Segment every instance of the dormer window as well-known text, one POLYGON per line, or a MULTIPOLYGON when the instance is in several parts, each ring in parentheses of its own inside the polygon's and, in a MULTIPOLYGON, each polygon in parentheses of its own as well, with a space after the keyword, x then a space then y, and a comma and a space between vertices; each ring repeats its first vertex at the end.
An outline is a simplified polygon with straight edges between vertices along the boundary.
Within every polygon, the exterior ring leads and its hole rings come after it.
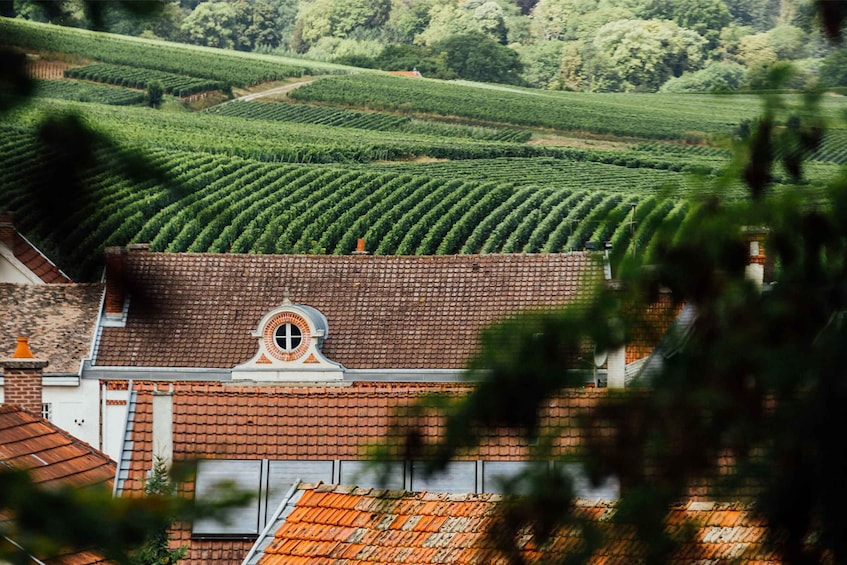
POLYGON ((277 346, 285 352, 290 352, 296 350, 302 342, 302 331, 297 325, 287 322, 277 327, 274 333, 274 338, 277 346))
POLYGON ((327 319, 321 312, 311 306, 291 303, 286 296, 284 303, 268 312, 260 321, 257 328, 250 333, 258 342, 258 348, 252 359, 233 368, 232 380, 274 381, 296 381, 343 380, 344 370, 342 366, 325 358, 321 351, 322 342, 328 335, 327 319))

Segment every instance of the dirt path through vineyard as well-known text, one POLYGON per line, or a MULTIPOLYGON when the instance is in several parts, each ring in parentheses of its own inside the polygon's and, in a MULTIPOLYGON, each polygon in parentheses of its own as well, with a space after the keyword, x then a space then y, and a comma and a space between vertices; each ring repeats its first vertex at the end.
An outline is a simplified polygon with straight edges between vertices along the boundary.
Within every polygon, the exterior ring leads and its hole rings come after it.
POLYGON ((270 96, 286 94, 291 91, 299 87, 300 87, 311 83, 318 79, 309 79, 311 80, 302 81, 284 85, 264 91, 252 93, 233 99, 239 101, 251 101, 260 98, 270 96))

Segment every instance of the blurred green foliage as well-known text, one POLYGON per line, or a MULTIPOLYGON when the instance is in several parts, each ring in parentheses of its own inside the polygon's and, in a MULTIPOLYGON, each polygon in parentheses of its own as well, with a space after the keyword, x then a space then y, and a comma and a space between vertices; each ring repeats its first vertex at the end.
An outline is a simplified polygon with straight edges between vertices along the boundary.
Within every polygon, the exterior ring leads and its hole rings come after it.
MULTIPOLYGON (((399 421, 424 422, 424 416, 445 418, 446 434, 431 444, 422 431, 406 430, 392 455, 427 460, 433 473, 505 428, 519 431, 537 460, 579 461, 594 482, 616 476, 622 487, 613 520, 634 526, 647 552, 646 563, 669 562, 682 538, 665 526, 669 508, 694 493, 721 501, 742 501, 767 524, 768 543, 781 563, 847 562, 847 483, 847 456, 841 435, 847 427, 847 195, 847 172, 843 169, 829 180, 824 198, 811 198, 802 185, 804 160, 819 146, 826 125, 818 112, 819 95, 810 93, 800 105, 789 107, 779 95, 766 95, 762 117, 750 124, 724 179, 742 178, 750 191, 747 199, 728 199, 721 181, 689 202, 696 212, 672 238, 659 243, 652 264, 645 264, 636 256, 624 257, 614 284, 587 288, 592 301, 552 313, 534 314, 499 324, 483 334, 480 353, 469 368, 469 376, 481 381, 467 398, 437 397, 421 403, 399 421), (670 298, 669 311, 685 306, 694 323, 670 327, 669 336, 675 347, 660 346, 646 370, 625 389, 609 390, 567 430, 544 425, 545 405, 568 387, 579 386, 573 371, 583 369, 585 344, 607 352, 653 330, 646 312, 663 295, 670 298), (748 276, 749 233, 765 232, 764 250, 774 267, 771 283, 762 288, 748 276), (771 192, 775 167, 785 168, 797 183, 793 191, 771 192), (564 454, 554 448, 560 434, 583 438, 577 452, 564 454)), ((580 522, 572 511, 575 492, 569 474, 548 469, 541 473, 531 469, 512 483, 522 495, 509 498, 490 534, 512 563, 523 563, 521 539, 529 527, 540 544, 560 526, 580 522)), ((617 543, 582 522, 582 540, 560 557, 562 563, 585 562, 597 549, 617 543)), ((790 78, 790 71, 777 66, 767 78, 775 88, 790 78)))

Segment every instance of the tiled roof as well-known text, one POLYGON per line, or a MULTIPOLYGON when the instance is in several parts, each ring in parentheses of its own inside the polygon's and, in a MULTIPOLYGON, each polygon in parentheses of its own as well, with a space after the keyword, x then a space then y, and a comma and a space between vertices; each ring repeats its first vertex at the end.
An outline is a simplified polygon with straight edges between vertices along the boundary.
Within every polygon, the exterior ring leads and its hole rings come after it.
POLYGON ((83 486, 101 484, 110 486, 114 478, 116 466, 106 455, 48 422, 12 405, 0 405, 0 461, 4 464, 15 468, 28 470, 36 483, 47 486, 62 485, 83 486))
POLYGON ((78 552, 69 552, 49 559, 45 559, 44 562, 47 565, 105 565, 113 563, 106 560, 96 552, 92 551, 80 551, 78 552))
POLYGON ((48 360, 49 364, 45 369, 45 374, 76 374, 79 370, 81 360, 89 356, 103 290, 103 284, 63 284, 37 285, 0 283, 0 347, 0 357, 11 357, 15 349, 17 337, 28 337, 30 347, 36 357, 48 360))
MULTIPOLYGON (((35 484, 49 488, 59 486, 78 487, 100 485, 111 488, 117 465, 101 452, 48 422, 12 405, 0 405, 0 465, 28 471, 35 484)), ((42 562, 51 565, 90 565, 106 563, 100 555, 92 551, 73 551, 69 550, 42 562)))
MULTIPOLYGON (((366 447, 385 443, 389 421, 395 409, 434 391, 460 396, 468 391, 467 386, 442 384, 358 384, 340 387, 286 387, 276 386, 248 387, 214 383, 174 382, 173 387, 173 444, 175 460, 197 458, 304 460, 361 459, 366 447)), ((152 460, 152 395, 154 388, 169 389, 171 384, 136 381, 133 385, 137 393, 134 421, 130 424, 132 449, 128 478, 124 485, 125 492, 139 493, 152 460)), ((189 565, 221 564, 236 565, 246 556, 252 541, 212 539, 191 539, 189 527, 184 526, 173 531, 174 543, 188 544, 188 555, 180 562, 189 565)), ((603 392, 592 389, 574 389, 549 402, 547 407, 550 419, 561 425, 597 400, 603 392)), ((528 446, 514 431, 486 439, 473 456, 493 460, 518 460, 526 458, 528 446)), ((426 429, 425 437, 433 438, 441 432, 440 421, 431 421, 426 429)), ((579 438, 563 434, 559 448, 566 449, 578 444, 579 438)), ((123 386, 117 381, 108 381, 108 386, 114 388, 123 386)))
POLYGON ((582 282, 602 276, 602 268, 585 253, 434 256, 293 256, 218 254, 170 254, 131 251, 124 255, 124 277, 132 294, 126 327, 104 327, 96 360, 99 366, 196 367, 231 368, 250 359, 257 350, 257 340, 249 335, 266 313, 283 303, 287 291, 293 303, 315 307, 328 318, 329 334, 323 345, 323 355, 352 369, 409 368, 456 369, 464 367, 475 348, 481 328, 525 309, 552 308, 578 299, 582 282))
MULTIPOLYGON (((433 392, 462 396, 469 390, 464 386, 427 384, 361 385, 342 387, 241 387, 215 383, 178 383, 173 383, 173 446, 175 459, 210 458, 249 459, 360 459, 366 447, 384 443, 389 432, 389 423, 397 409, 433 392)), ((139 491, 152 459, 152 391, 157 385, 167 389, 169 385, 138 381, 134 383, 137 393, 136 410, 131 432, 133 448, 129 479, 124 490, 139 491)), ((548 423, 566 424, 580 411, 592 405, 603 393, 590 388, 568 390, 546 404, 548 423)), ((498 460, 518 460, 528 455, 527 443, 515 432, 505 433, 501 431, 483 440, 474 457, 498 460)), ((441 422, 433 419, 424 430, 424 440, 433 440, 442 433, 441 422)), ((558 447, 563 450, 577 445, 579 438, 563 434, 558 447)))
MULTIPOLYGON (((511 562, 495 551, 485 529, 491 525, 500 499, 495 495, 461 495, 381 491, 331 485, 308 485, 259 561, 259 565, 336 565, 356 563, 379 565, 414 563, 420 565, 436 563, 477 564, 505 564, 511 562)), ((764 564, 781 562, 779 554, 764 546, 765 528, 763 522, 753 517, 740 506, 696 502, 670 510, 667 519, 667 531, 672 535, 689 533, 669 562, 675 564, 705 563, 764 564)), ((605 503, 580 502, 576 514, 594 522, 610 543, 591 557, 589 564, 628 564, 644 562, 644 549, 637 540, 632 526, 612 522, 615 506, 605 503)), ((522 558, 528 563, 548 562, 552 556, 561 556, 579 549, 579 525, 558 529, 546 545, 539 547, 528 532, 519 542, 522 558)))
POLYGON ((68 283, 74 282, 31 243, 14 229, 11 213, 7 212, 0 212, 0 244, 8 247, 17 260, 45 283, 68 283))

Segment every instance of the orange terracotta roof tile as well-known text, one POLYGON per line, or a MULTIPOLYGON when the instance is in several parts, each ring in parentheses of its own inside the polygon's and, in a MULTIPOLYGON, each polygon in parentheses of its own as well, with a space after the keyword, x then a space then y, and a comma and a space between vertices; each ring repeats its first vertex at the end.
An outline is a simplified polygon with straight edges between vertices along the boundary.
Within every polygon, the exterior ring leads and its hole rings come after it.
MULTIPOLYGON (((487 532, 496 514, 500 497, 489 495, 458 495, 423 493, 404 493, 380 499, 381 492, 375 490, 363 495, 352 494, 348 488, 338 491, 339 496, 322 496, 331 485, 307 485, 297 502, 294 511, 276 532, 259 561, 259 565, 287 565, 308 557, 309 562, 336 565, 362 562, 377 565, 445 563, 480 564, 508 562, 497 550, 487 532), (370 503, 355 511, 361 514, 361 526, 353 530, 337 527, 333 512, 314 512, 349 507, 345 498, 369 499, 370 503), (410 520, 429 525, 420 533, 408 532, 403 526, 410 520), (405 512, 413 507, 415 514, 402 521, 396 520, 401 510, 405 512), (469 512, 480 517, 473 520, 456 517, 469 512), (431 515, 435 509, 443 510, 448 516, 431 515)), ((679 538, 678 549, 669 562, 678 565, 685 563, 731 563, 743 565, 782 563, 778 551, 764 547, 765 533, 762 521, 752 517, 742 506, 691 505, 670 509, 667 519, 668 532, 688 536, 679 538), (726 521, 728 515, 736 524, 731 528, 709 525, 726 521)), ((593 565, 642 563, 647 550, 636 537, 634 527, 611 521, 615 506, 608 504, 591 504, 583 501, 578 504, 576 513, 595 522, 608 543, 588 560, 593 565)), ((556 531, 548 542, 539 548, 529 532, 515 541, 526 563, 541 563, 582 549, 578 526, 565 526, 556 531)))
POLYGON ((104 454, 48 422, 12 405, 0 405, 0 461, 15 468, 28 470, 36 483, 51 486, 59 484, 81 486, 100 484, 110 486, 115 475, 116 464, 104 454))
POLYGON ((104 286, 100 284, 57 284, 39 285, 0 283, 0 310, 3 314, 0 318, 0 357, 12 357, 18 336, 29 337, 29 345, 36 357, 48 360, 49 364, 44 370, 45 374, 78 374, 82 360, 91 356, 91 346, 104 286))
MULTIPOLYGON (((437 392, 450 395, 464 395, 470 390, 466 385, 444 384, 369 385, 338 387, 235 386, 219 383, 175 382, 173 394, 173 444, 175 459, 209 458, 330 460, 339 459, 362 459, 367 447, 384 443, 395 411, 427 394, 437 392), (323 408, 333 416, 323 418, 313 417, 314 411, 304 409, 304 403, 323 408)), ((133 447, 129 478, 123 487, 127 492, 140 491, 147 469, 147 462, 152 460, 152 402, 153 382, 134 382, 137 397, 132 432, 133 447)), ((546 421, 547 425, 564 424, 605 393, 603 389, 571 389, 566 391, 550 410, 546 421)), ((491 435, 474 457, 501 460, 518 460, 529 454, 526 440, 515 435, 491 435)), ((425 437, 435 438, 440 435, 442 422, 433 418, 424 429, 425 437)), ((579 444, 580 437, 569 435, 561 437, 558 447, 562 450, 571 449, 579 444)), ((345 498, 350 505, 355 499, 345 498)))
POLYGON ((44 560, 45 565, 105 565, 111 563, 105 560, 95 552, 89 551, 80 551, 65 554, 49 559, 44 560))
MULTIPOLYGON (((76 487, 95 486, 111 487, 117 465, 104 454, 48 422, 16 406, 10 405, 0 405, 0 465, 28 471, 33 481, 43 487, 70 486, 76 487)), ((49 565, 90 565, 106 563, 95 551, 69 551, 58 556, 43 561, 49 565)))
POLYGON ((126 326, 104 328, 97 356, 100 366, 199 367, 231 368, 252 358, 258 344, 250 334, 265 314, 282 303, 287 291, 292 302, 313 306, 327 317, 330 333, 323 346, 324 356, 351 369, 422 368, 458 369, 464 367, 476 347, 479 332, 485 326, 523 310, 554 307, 581 299, 580 284, 601 278, 602 267, 585 253, 433 256, 321 256, 152 253, 134 250, 123 255, 124 280, 132 297, 126 326))
MULTIPOLYGON (((366 446, 384 442, 393 410, 432 392, 454 395, 466 395, 469 385, 416 383, 388 384, 372 383, 338 387, 237 386, 210 382, 174 382, 173 387, 173 442, 175 459, 208 458, 228 458, 289 460, 302 459, 322 460, 361 459, 366 446), (319 412, 329 415, 322 418, 314 417, 319 412)), ((447 505, 440 495, 424 495, 419 499, 408 499, 402 492, 368 489, 336 488, 316 487, 307 495, 317 502, 309 507, 298 507, 288 518, 289 524, 310 523, 317 519, 309 512, 326 513, 320 520, 331 522, 334 535, 376 535, 367 531, 371 512, 380 512, 385 499, 399 505, 385 530, 406 533, 400 538, 414 544, 442 526, 447 531, 462 531, 456 519, 467 516, 470 524, 479 523, 483 509, 473 504, 447 505), (426 506, 429 515, 421 516, 419 506, 426 506)), ((133 447, 124 492, 140 494, 152 457, 152 394, 156 384, 137 380, 133 385, 137 398, 131 432, 133 447)), ((174 531, 174 544, 186 543, 189 549, 183 565, 239 565, 250 548, 251 541, 224 539, 191 539, 190 526, 182 525, 174 531), (211 551, 224 551, 226 556, 210 561, 211 551)), ((605 393, 603 389, 568 390, 563 398, 556 400, 551 416, 562 423, 605 393)), ((490 459, 515 460, 527 455, 527 446, 517 435, 490 439, 477 455, 490 459)), ((565 450, 577 445, 579 437, 564 437, 560 447, 565 450)), ((438 436, 440 422, 433 418, 429 437, 438 436)), ((194 485, 186 484, 184 491, 190 495, 194 485)), ((119 390, 121 385, 111 380, 110 385, 119 390)), ((489 495, 478 495, 478 500, 489 500, 489 495)), ((291 549, 290 555, 303 556, 291 549)))

